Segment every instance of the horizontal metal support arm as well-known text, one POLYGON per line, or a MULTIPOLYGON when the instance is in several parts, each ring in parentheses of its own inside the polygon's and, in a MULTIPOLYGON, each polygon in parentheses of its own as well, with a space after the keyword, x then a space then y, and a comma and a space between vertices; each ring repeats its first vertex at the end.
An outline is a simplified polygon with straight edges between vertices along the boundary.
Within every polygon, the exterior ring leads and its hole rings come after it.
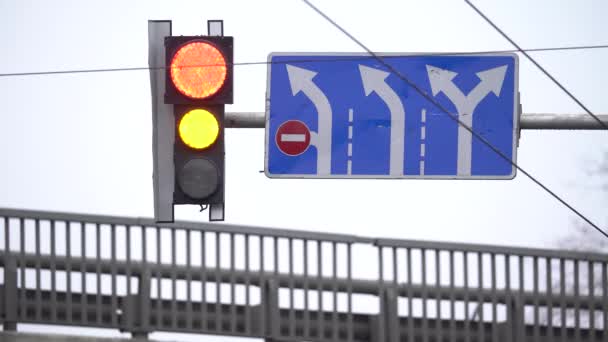
MULTIPOLYGON (((597 130, 604 129, 594 118, 586 114, 552 114, 530 113, 525 113, 521 115, 520 124, 520 128, 528 130, 532 129, 537 130, 597 130)), ((265 112, 228 112, 226 115, 226 126, 230 128, 265 128, 265 112)), ((597 115, 602 121, 608 125, 608 114, 597 115)))

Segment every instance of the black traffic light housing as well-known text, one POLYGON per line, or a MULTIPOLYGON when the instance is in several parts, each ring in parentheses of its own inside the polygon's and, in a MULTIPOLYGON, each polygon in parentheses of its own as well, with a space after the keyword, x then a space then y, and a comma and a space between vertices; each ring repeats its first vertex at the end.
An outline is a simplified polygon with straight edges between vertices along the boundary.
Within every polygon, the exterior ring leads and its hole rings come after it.
MULTIPOLYGON (((225 105, 233 103, 233 37, 215 36, 171 36, 165 38, 166 63, 167 67, 166 74, 164 103, 172 104, 175 121, 174 166, 175 181, 173 196, 173 204, 197 204, 221 207, 221 220, 223 220, 223 215, 225 187, 225 151, 224 147, 225 105), (226 64, 226 75, 223 83, 214 94, 202 99, 191 98, 181 93, 172 82, 171 75, 171 66, 174 55, 181 47, 194 42, 203 42, 216 48, 221 54, 226 64), (216 140, 206 148, 196 149, 189 146, 180 138, 179 129, 180 122, 186 113, 198 109, 203 109, 212 115, 218 123, 219 131, 216 140)), ((210 220, 213 217, 210 210, 210 220)))

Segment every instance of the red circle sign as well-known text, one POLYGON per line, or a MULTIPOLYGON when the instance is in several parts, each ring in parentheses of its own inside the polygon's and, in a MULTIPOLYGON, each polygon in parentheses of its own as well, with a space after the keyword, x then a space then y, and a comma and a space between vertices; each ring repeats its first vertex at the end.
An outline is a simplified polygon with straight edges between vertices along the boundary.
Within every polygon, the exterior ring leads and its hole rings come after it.
POLYGON ((311 137, 309 128, 302 122, 297 120, 291 120, 283 123, 276 132, 275 141, 280 150, 287 155, 292 156, 300 155, 306 151, 310 144, 310 137, 311 137))

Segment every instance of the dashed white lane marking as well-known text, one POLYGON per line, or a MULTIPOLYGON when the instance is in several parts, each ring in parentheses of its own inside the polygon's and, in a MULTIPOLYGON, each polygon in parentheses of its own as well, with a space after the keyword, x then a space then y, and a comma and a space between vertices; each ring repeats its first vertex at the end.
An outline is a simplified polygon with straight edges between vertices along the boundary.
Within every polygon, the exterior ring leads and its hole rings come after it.
POLYGON ((353 119, 354 115, 353 110, 351 107, 349 110, 348 125, 349 123, 348 132, 348 143, 347 164, 347 174, 350 175, 352 174, 352 151, 353 129, 353 119))
POLYGON ((426 109, 423 108, 421 112, 421 118, 420 147, 420 162, 419 166, 420 170, 420 175, 424 175, 425 169, 425 159, 426 149, 425 145, 426 139, 426 109))

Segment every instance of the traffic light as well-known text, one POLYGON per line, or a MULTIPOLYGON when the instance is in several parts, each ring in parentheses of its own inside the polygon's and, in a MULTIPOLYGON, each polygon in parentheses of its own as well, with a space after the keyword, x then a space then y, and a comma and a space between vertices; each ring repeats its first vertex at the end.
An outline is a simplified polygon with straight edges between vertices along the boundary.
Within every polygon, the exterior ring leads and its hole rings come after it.
POLYGON ((170 36, 165 38, 166 64, 165 104, 172 104, 175 121, 174 161, 174 179, 173 204, 191 204, 210 205, 210 220, 223 220, 225 175, 224 120, 225 104, 231 104, 233 100, 233 37, 217 36, 170 36), (211 209, 221 212, 221 216, 214 215, 211 209))

